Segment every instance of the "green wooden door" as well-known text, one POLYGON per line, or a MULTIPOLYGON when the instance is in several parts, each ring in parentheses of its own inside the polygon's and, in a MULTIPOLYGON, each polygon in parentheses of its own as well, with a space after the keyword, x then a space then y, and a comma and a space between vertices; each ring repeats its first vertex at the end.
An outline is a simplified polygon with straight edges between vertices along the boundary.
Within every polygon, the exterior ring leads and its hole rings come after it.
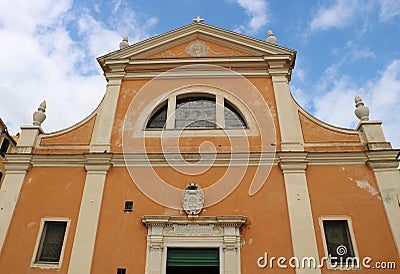
POLYGON ((195 248, 197 249, 189 248, 167 248, 167 274, 219 274, 219 248, 195 248))

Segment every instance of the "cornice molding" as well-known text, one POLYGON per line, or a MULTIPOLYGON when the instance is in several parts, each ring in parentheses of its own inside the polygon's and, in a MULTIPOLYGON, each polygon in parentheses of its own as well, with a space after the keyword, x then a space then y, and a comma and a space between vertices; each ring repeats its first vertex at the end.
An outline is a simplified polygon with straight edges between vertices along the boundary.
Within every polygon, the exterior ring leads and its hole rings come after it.
MULTIPOLYGON (((167 71, 187 65, 215 65, 228 68, 236 72, 241 75, 251 77, 263 77, 274 76, 276 77, 283 76, 284 81, 290 80, 292 70, 290 69, 291 55, 274 55, 272 56, 218 57, 186 58, 169 58, 147 59, 136 59, 112 60, 108 60, 104 63, 107 68, 104 76, 108 79, 150 79, 158 76, 167 71)), ((226 76, 231 77, 232 75, 223 71, 213 71, 209 72, 188 70, 189 71, 179 70, 162 76, 170 78, 179 77, 206 77, 210 76, 217 77, 222 77, 226 76)))
POLYGON ((248 217, 242 216, 199 216, 195 217, 177 216, 142 216, 141 219, 143 224, 147 226, 163 226, 175 224, 213 224, 221 226, 227 226, 240 227, 246 223, 248 217))
POLYGON ((195 24, 190 24, 145 40, 132 45, 124 49, 115 51, 103 56, 99 57, 98 60, 100 63, 104 60, 110 58, 127 58, 128 56, 139 55, 141 52, 148 51, 153 48, 158 48, 165 44, 183 40, 186 37, 198 36, 205 35, 205 36, 223 40, 233 44, 237 44, 247 48, 251 48, 270 54, 288 53, 293 55, 297 52, 281 46, 275 45, 247 36, 227 30, 202 23, 197 23, 195 24))
MULTIPOLYGON (((369 164, 373 169, 386 168, 397 168, 399 160, 396 158, 400 150, 384 150, 380 151, 358 152, 277 152, 276 154, 272 152, 258 153, 260 152, 242 153, 235 153, 233 156, 229 153, 217 153, 213 166, 239 166, 279 165, 285 169, 302 169, 307 165, 336 165, 349 164, 356 165, 369 164)), ((139 154, 94 153, 80 154, 28 154, 8 153, 4 164, 12 169, 13 165, 19 171, 23 165, 31 165, 34 167, 86 167, 90 168, 96 166, 110 167, 143 166, 167 166, 181 163, 182 158, 190 162, 195 163, 200 160, 200 154, 195 153, 173 154, 168 154, 168 161, 163 153, 139 154)))

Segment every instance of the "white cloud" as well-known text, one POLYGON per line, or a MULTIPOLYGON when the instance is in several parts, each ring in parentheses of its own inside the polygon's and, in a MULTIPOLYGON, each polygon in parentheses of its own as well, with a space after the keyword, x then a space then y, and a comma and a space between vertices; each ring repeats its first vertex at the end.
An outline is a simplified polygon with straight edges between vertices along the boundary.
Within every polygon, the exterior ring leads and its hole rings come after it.
POLYGON ((380 20, 384 21, 388 21, 392 19, 393 17, 398 16, 400 15, 400 1, 396 0, 381 0, 380 3, 380 10, 379 17, 380 15, 380 20))
MULTIPOLYGON (((333 81, 331 86, 325 86, 324 94, 319 96, 314 99, 313 104, 315 108, 314 114, 319 118, 334 125, 349 128, 354 128, 358 121, 354 114, 354 95, 360 95, 364 101, 365 105, 370 108, 370 120, 383 120, 383 127, 386 139, 392 142, 393 147, 400 147, 400 143, 398 115, 400 112, 400 60, 393 60, 379 75, 376 79, 362 85, 356 85, 348 76, 343 76, 333 81)), ((337 78, 337 74, 327 70, 325 79, 333 79, 334 74, 337 78)))
POLYGON ((249 18, 250 19, 238 27, 235 31, 247 33, 252 34, 256 33, 265 26, 269 21, 269 16, 270 16, 268 8, 268 3, 264 0, 235 0, 235 2, 241 6, 245 11, 249 18))
POLYGON ((328 7, 324 6, 319 8, 312 20, 310 26, 311 30, 325 30, 331 28, 341 28, 348 25, 354 18, 355 13, 359 10, 362 5, 356 0, 347 0, 349 1, 336 0, 334 4, 328 7))
POLYGON ((88 53, 89 56, 96 56, 104 54, 111 51, 116 50, 119 43, 122 38, 121 34, 118 33, 103 26, 103 23, 96 20, 89 14, 84 14, 78 21, 79 30, 80 34, 83 38, 83 40, 89 50, 88 53))
POLYGON ((331 86, 329 86, 328 90, 318 96, 314 97, 313 104, 315 108, 315 116, 322 120, 334 125, 348 128, 353 126, 357 119, 354 114, 354 96, 358 94, 362 96, 363 94, 363 89, 353 85, 352 81, 348 77, 344 76, 333 82, 331 86))
POLYGON ((399 148, 400 146, 400 140, 399 131, 400 125, 399 121, 400 105, 400 61, 398 58, 388 65, 377 80, 369 83, 368 88, 369 93, 367 98, 366 104, 370 109, 370 119, 378 119, 383 121, 384 132, 388 140, 392 142, 393 146, 399 148))
POLYGON ((16 0, 12 1, 0 1, 0 28, 3 28, 21 33, 33 33, 38 26, 47 26, 59 23, 60 16, 71 8, 72 0, 61 0, 56 2, 51 0, 41 0, 37 1, 21 0, 16 0))
MULTIPOLYGON (((116 8, 115 14, 111 14, 107 25, 98 21, 86 9, 74 10, 70 0, 61 0, 57 1, 47 0, 34 1, 30 0, 18 0, 13 2, 2 1, 0 5, 0 50, 2 54, 2 66, 0 66, 0 102, 1 116, 8 126, 11 133, 16 133, 21 125, 32 124, 32 114, 44 98, 47 102, 47 118, 42 127, 48 132, 62 129, 82 120, 97 107, 105 91, 106 83, 104 78, 99 71, 99 67, 95 59, 100 55, 117 49, 123 34, 128 34, 137 39, 143 39, 146 35, 147 28, 156 22, 155 18, 141 18, 142 26, 138 22, 138 17, 134 17, 136 24, 132 25, 128 24, 135 14, 127 5, 121 4, 116 8), (122 15, 130 17, 112 21, 111 18, 122 15), (78 33, 71 32, 77 27, 78 33)), ((97 6, 96 11, 100 10, 102 6, 97 6)))
POLYGON ((308 109, 310 104, 312 101, 309 93, 306 92, 302 89, 293 84, 292 84, 290 88, 293 96, 297 103, 303 108, 308 109))

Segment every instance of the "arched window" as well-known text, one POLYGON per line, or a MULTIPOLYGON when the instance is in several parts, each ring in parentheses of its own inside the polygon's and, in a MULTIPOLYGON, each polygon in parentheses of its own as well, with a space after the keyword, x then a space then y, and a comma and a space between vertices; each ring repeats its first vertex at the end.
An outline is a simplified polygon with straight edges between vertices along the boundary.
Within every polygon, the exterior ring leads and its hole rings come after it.
POLYGON ((245 122, 243 118, 239 112, 232 104, 225 99, 224 102, 224 112, 225 124, 225 128, 245 128, 247 127, 245 122))
POLYGON ((179 129, 188 128, 216 128, 216 107, 215 98, 201 97, 184 97, 186 98, 177 99, 176 103, 175 120, 175 128, 179 129))
POLYGON ((160 129, 165 127, 167 115, 167 103, 165 102, 163 103, 162 103, 160 108, 159 109, 159 110, 154 113, 153 114, 149 120, 146 126, 146 128, 152 129, 152 128, 156 129, 160 129))
POLYGON ((244 118, 236 107, 222 96, 217 100, 215 95, 207 94, 197 94, 188 94, 182 95, 172 98, 174 103, 171 104, 165 101, 156 108, 147 123, 146 129, 160 129, 164 128, 175 129, 202 129, 225 128, 229 129, 248 128, 244 118), (169 115, 173 121, 167 121, 167 115, 169 115))

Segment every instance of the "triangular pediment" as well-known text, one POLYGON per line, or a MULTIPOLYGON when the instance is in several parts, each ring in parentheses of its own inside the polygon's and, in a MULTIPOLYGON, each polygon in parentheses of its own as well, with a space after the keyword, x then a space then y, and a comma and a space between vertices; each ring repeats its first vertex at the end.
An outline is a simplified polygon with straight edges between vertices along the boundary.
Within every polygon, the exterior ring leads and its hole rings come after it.
POLYGON ((132 45, 120 50, 113 52, 98 58, 99 62, 102 63, 106 60, 127 59, 179 58, 196 57, 241 56, 249 56, 296 55, 295 51, 234 32, 201 23, 195 23, 179 28, 132 45))
POLYGON ((181 39, 177 45, 169 43, 165 45, 142 54, 141 58, 147 59, 160 58, 177 58, 200 57, 208 57, 231 56, 250 56, 259 53, 257 52, 249 52, 248 50, 237 47, 227 44, 222 41, 215 41, 215 39, 208 39, 211 38, 204 35, 191 35, 182 41, 181 39))

